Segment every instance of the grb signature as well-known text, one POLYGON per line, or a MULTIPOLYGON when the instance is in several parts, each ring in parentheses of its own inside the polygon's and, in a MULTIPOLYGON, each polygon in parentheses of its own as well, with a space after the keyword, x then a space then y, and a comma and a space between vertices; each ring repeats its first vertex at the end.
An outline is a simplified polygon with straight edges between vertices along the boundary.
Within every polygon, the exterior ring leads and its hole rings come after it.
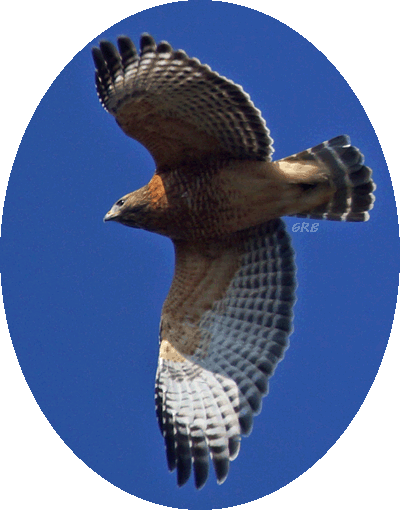
POLYGON ((316 232, 318 231, 319 223, 313 223, 311 224, 307 222, 303 222, 301 223, 297 223, 293 224, 292 228, 292 232, 316 232))

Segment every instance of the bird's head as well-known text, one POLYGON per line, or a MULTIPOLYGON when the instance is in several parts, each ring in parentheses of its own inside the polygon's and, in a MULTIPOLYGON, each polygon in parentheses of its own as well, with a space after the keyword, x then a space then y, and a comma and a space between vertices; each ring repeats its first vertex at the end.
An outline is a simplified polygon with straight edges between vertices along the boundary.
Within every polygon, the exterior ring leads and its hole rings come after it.
POLYGON ((118 200, 106 214, 103 219, 104 222, 109 221, 114 221, 135 228, 142 228, 146 229, 147 225, 147 221, 149 214, 150 203, 147 191, 145 187, 124 196, 118 200))

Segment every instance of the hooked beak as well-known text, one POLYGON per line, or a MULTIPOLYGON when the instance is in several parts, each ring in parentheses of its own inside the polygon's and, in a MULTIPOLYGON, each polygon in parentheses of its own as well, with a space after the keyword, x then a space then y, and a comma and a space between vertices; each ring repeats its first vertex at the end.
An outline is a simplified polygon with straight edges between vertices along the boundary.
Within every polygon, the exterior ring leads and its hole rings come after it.
POLYGON ((116 220, 118 213, 112 209, 114 209, 113 207, 111 210, 107 212, 103 219, 103 222, 112 221, 112 220, 116 220))

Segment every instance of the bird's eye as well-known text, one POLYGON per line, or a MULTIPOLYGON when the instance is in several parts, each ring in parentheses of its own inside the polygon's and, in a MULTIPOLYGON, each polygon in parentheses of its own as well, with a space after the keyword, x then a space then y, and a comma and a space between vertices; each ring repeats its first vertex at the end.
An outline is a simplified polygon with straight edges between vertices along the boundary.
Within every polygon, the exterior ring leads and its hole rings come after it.
POLYGON ((117 201, 116 204, 118 207, 122 206, 125 202, 125 200, 121 199, 117 201))

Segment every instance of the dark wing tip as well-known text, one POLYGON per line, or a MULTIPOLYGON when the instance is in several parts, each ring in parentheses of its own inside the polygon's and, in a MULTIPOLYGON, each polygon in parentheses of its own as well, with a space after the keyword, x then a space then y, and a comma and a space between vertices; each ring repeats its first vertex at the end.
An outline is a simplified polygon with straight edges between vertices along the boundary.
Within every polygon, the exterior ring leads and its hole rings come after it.
POLYGON ((184 60, 188 58, 188 57, 185 51, 183 50, 176 50, 174 53, 174 58, 177 60, 184 60))
POLYGON ((185 424, 181 423, 177 423, 176 444, 176 455, 177 483, 179 487, 187 483, 191 475, 192 463, 189 434, 188 428, 185 424))
POLYGON ((175 441, 173 437, 169 435, 166 435, 164 439, 165 441, 165 447, 166 455, 168 470, 171 472, 175 470, 176 469, 177 461, 176 448, 175 441))
POLYGON ((204 431, 199 426, 191 426, 191 443, 192 461, 194 477, 195 486, 197 489, 201 489, 207 481, 209 470, 209 451, 204 431))
POLYGON ((250 435, 251 432, 253 427, 253 416, 251 410, 248 408, 243 408, 240 412, 238 417, 240 426, 241 432, 242 435, 246 436, 250 435))
POLYGON ((217 482, 220 486, 225 481, 228 475, 229 471, 229 467, 230 463, 228 458, 225 456, 220 457, 222 458, 214 457, 213 459, 213 463, 216 476, 217 480, 217 482))
POLYGON ((236 435, 230 438, 229 439, 229 457, 231 461, 235 459, 237 456, 239 452, 241 444, 241 437, 240 435, 236 435))
POLYGON ((208 478, 209 471, 209 467, 208 456, 204 459, 197 459, 193 462, 194 480, 196 489, 201 489, 205 484, 208 478))
POLYGON ((117 41, 119 48, 121 52, 128 50, 136 49, 134 44, 131 39, 127 36, 123 35, 117 37, 117 41))
POLYGON ((91 51, 92 51, 92 56, 95 66, 96 70, 100 71, 101 70, 106 68, 105 60, 101 51, 98 47, 93 47, 91 51))
POLYGON ((177 467, 177 483, 178 487, 181 487, 187 483, 190 477, 191 473, 191 459, 189 458, 178 458, 177 467))
POLYGON ((105 59, 118 57, 119 59, 119 54, 114 44, 106 40, 100 40, 99 45, 100 49, 105 59))
POLYGON ((136 48, 134 44, 130 38, 126 36, 120 36, 117 38, 117 42, 121 57, 124 69, 126 69, 129 65, 133 63, 139 59, 138 54, 136 48))
POLYGON ((161 41, 157 46, 157 52, 160 53, 171 53, 173 50, 171 45, 166 41, 161 41))
POLYGON ((115 46, 111 42, 102 40, 99 44, 101 53, 102 53, 105 62, 114 83, 117 76, 122 72, 121 63, 121 58, 119 53, 115 46))
POLYGON ((126 35, 119 35, 117 38, 117 40, 118 46, 122 46, 122 48, 131 48, 136 46, 133 43, 131 38, 126 35))
POLYGON ((149 52, 154 52, 156 49, 156 43, 154 39, 151 35, 147 33, 143 33, 141 36, 140 41, 141 56, 149 52))

